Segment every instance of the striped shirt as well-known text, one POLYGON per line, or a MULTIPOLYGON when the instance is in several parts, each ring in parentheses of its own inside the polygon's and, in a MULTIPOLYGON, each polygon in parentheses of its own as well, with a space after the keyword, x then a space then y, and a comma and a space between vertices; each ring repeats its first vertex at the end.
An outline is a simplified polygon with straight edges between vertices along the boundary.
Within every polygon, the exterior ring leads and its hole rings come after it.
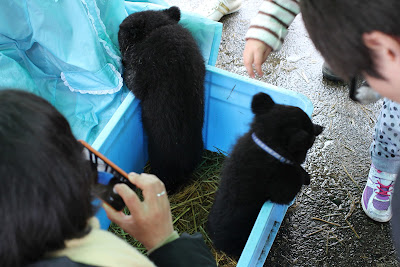
POLYGON ((300 0, 264 0, 257 15, 252 20, 248 31, 245 36, 246 40, 251 39, 255 39, 263 42, 271 47, 275 51, 280 49, 287 34, 289 26, 300 11, 299 4, 300 0))

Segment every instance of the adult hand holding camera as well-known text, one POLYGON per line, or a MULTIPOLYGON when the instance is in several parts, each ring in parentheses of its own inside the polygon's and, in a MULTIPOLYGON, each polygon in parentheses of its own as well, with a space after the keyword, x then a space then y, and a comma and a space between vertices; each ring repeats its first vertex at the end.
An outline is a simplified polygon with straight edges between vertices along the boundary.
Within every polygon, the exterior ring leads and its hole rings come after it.
POLYGON ((114 186, 114 190, 121 196, 132 215, 126 215, 121 211, 119 212, 106 204, 103 205, 110 220, 117 224, 128 233, 135 238, 145 246, 147 250, 151 250, 165 241, 174 231, 172 221, 172 217, 169 202, 164 184, 156 176, 148 174, 142 174, 130 173, 129 178, 130 182, 142 190, 144 200, 142 202, 135 192, 130 189, 126 184, 118 184, 114 186))

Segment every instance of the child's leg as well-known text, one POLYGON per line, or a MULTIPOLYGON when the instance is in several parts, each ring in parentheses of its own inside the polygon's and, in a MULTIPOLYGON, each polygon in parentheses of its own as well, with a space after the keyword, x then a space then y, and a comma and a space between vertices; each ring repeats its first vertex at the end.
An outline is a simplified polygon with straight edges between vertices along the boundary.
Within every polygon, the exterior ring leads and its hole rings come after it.
POLYGON ((393 190, 393 185, 400 166, 400 104, 389 100, 385 99, 377 122, 375 126, 375 132, 373 136, 373 141, 370 148, 371 152, 372 165, 369 174, 367 183, 362 196, 362 206, 367 215, 376 221, 385 222, 389 221, 392 215, 391 208, 391 201, 393 190))
POLYGON ((373 137, 373 141, 371 145, 371 155, 372 161, 376 168, 389 173, 397 173, 400 166, 400 104, 384 98, 383 106, 375 126, 375 132, 373 137))

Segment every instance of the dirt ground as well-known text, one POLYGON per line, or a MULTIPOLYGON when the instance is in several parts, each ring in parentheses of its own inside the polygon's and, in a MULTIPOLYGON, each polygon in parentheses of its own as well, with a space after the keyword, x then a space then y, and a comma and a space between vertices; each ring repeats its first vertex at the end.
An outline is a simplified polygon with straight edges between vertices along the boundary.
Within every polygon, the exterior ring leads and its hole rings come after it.
MULTIPOLYGON (((312 44, 304 28, 300 14, 291 26, 283 47, 280 51, 272 54, 263 66, 264 76, 258 79, 267 83, 302 93, 311 99, 314 106, 313 121, 325 127, 324 132, 317 139, 306 160, 305 167, 312 177, 311 184, 304 187, 293 206, 289 208, 264 266, 400 266, 393 246, 390 223, 377 223, 366 216, 360 204, 361 194, 366 182, 370 165, 369 147, 376 119, 382 104, 382 100, 374 104, 362 105, 353 102, 349 99, 347 85, 329 82, 322 79, 321 67, 323 60, 312 44)), ((242 9, 238 12, 224 17, 221 21, 224 27, 219 54, 216 66, 222 69, 245 76, 247 73, 242 62, 242 55, 245 43, 244 37, 252 17, 257 13, 261 0, 244 0, 242 9)), ((169 0, 170 3, 192 12, 202 12, 207 3, 199 0, 169 0)))

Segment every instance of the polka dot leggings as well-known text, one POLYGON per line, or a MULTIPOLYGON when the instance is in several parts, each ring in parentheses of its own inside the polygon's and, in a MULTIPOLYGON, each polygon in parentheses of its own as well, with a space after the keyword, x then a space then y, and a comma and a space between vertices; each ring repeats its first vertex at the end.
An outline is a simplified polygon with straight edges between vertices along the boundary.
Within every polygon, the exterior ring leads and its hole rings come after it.
POLYGON ((400 104, 384 98, 384 102, 375 127, 375 131, 373 137, 373 141, 370 148, 372 162, 375 166, 379 170, 391 173, 397 173, 400 167, 400 104))

